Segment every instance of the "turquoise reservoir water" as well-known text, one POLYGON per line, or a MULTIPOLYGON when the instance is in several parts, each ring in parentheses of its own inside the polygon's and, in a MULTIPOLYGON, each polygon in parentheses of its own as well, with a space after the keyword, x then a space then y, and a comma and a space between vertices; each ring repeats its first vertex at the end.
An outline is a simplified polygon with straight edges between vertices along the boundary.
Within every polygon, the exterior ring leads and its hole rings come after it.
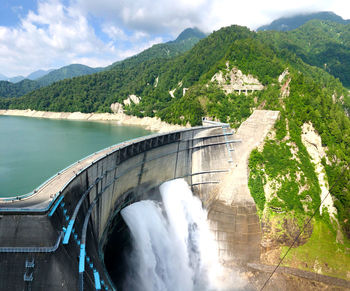
POLYGON ((25 194, 31 191, 57 172, 78 160, 95 152, 107 147, 127 140, 146 135, 152 133, 139 127, 121 126, 110 123, 78 121, 56 120, 8 116, 0 116, 0 197, 7 197, 25 194))

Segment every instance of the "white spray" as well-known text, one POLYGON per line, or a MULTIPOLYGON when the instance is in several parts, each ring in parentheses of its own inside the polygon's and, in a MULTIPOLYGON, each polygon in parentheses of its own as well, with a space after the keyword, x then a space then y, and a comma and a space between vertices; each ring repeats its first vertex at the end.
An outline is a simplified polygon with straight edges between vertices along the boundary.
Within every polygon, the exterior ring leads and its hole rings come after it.
MULTIPOLYGON (((133 250, 129 257, 129 271, 123 285, 123 290, 146 291, 191 291, 236 290, 230 281, 230 288, 219 287, 222 283, 223 269, 218 262, 216 245, 211 235, 207 222, 207 214, 198 198, 193 196, 186 182, 182 178, 164 183, 160 187, 162 203, 146 200, 135 203, 123 209, 121 213, 131 233, 133 241, 133 250)), ((236 282, 236 287, 242 287, 241 283, 236 282)))

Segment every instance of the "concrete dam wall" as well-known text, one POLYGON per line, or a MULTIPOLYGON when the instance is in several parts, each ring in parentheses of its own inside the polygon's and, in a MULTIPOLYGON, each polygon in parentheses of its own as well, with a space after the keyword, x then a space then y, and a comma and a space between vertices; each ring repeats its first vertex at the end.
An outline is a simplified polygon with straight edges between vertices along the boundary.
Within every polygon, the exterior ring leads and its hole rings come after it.
POLYGON ((233 154, 234 147, 237 142, 230 129, 225 126, 211 125, 141 138, 109 148, 76 163, 39 188, 30 197, 18 197, 12 200, 4 199, 0 200, 0 290, 114 290, 115 286, 109 277, 104 262, 104 248, 115 226, 119 211, 132 203, 149 197, 162 182, 177 178, 184 178, 192 188, 193 192, 200 197, 204 205, 210 210, 211 205, 215 205, 215 211, 219 211, 216 202, 219 194, 216 188, 234 165, 233 154))

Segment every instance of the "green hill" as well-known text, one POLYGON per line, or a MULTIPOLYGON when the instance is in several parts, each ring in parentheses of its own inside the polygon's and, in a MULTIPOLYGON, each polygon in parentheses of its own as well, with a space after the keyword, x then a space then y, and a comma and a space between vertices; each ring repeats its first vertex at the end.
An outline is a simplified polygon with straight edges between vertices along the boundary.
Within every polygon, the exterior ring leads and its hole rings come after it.
POLYGON ((179 35, 176 40, 161 44, 154 45, 150 48, 134 56, 121 61, 119 61, 105 68, 93 68, 79 64, 74 64, 55 70, 49 72, 43 76, 34 80, 24 80, 17 83, 13 83, 5 81, 0 81, 0 97, 6 98, 19 97, 39 88, 51 85, 51 84, 65 79, 69 79, 80 76, 89 75, 102 71, 107 71, 117 67, 124 69, 126 67, 137 65, 145 61, 155 59, 162 58, 169 59, 182 54, 190 49, 201 39, 205 37, 205 34, 196 28, 188 28, 179 35))
POLYGON ((34 81, 26 79, 17 83, 13 83, 6 81, 0 81, 0 100, 2 96, 3 97, 5 98, 8 97, 19 97, 28 93, 40 87, 38 83, 34 81))
POLYGON ((97 69, 89 67, 84 65, 78 64, 72 64, 67 66, 66 66, 56 70, 54 70, 45 75, 44 76, 37 79, 36 80, 40 87, 48 86, 49 85, 53 83, 61 80, 68 79, 79 76, 87 75, 95 73, 101 70, 102 69, 97 69))
POLYGON ((350 20, 345 20, 341 17, 332 12, 315 12, 317 13, 301 14, 289 17, 283 17, 273 21, 271 24, 262 26, 257 29, 257 31, 265 31, 269 30, 280 31, 288 31, 293 30, 301 26, 307 22, 311 20, 319 20, 330 21, 335 22, 341 24, 349 24, 350 20))
POLYGON ((112 69, 120 65, 124 67, 136 65, 148 60, 157 59, 169 59, 178 56, 191 49, 198 41, 206 36, 203 32, 196 28, 188 28, 181 32, 180 35, 175 40, 160 44, 154 44, 151 48, 147 49, 136 55, 121 61, 116 62, 109 66, 105 70, 112 69))
POLYGON ((311 65, 317 66, 325 70, 337 78, 339 78, 345 86, 350 88, 350 24, 345 25, 334 22, 317 20, 312 20, 295 30, 287 32, 260 32, 259 36, 266 41, 271 43, 280 49, 286 49, 294 53, 298 56, 305 62, 311 65))

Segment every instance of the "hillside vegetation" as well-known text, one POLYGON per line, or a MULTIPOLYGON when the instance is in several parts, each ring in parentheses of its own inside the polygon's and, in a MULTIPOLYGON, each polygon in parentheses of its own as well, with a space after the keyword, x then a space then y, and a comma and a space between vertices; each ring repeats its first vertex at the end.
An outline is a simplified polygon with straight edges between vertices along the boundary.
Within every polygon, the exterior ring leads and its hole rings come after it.
POLYGON ((311 20, 316 20, 331 21, 336 23, 345 24, 349 24, 350 20, 345 20, 341 17, 332 12, 323 11, 325 12, 320 12, 304 14, 300 14, 289 17, 283 17, 275 20, 270 24, 259 27, 256 31, 265 31, 269 30, 282 31, 288 31, 293 30, 301 26, 311 20))
POLYGON ((55 82, 69 78, 73 78, 73 77, 91 74, 101 71, 101 68, 90 68, 90 67, 78 64, 71 64, 73 65, 66 66, 56 70, 52 70, 46 73, 45 74, 39 71, 33 73, 28 76, 28 78, 15 83, 6 81, 0 81, 0 97, 7 98, 19 97, 24 95, 36 89, 47 86, 55 82), (41 76, 34 80, 32 77, 41 76), (43 76, 39 75, 44 74, 43 76))
POLYGON ((317 20, 312 20, 295 30, 286 32, 274 32, 274 31, 259 33, 259 37, 265 41, 272 43, 276 47, 287 50, 294 53, 305 62, 311 65, 319 67, 323 69, 331 74, 342 82, 344 86, 350 88, 350 24, 345 25, 334 22, 317 20))

